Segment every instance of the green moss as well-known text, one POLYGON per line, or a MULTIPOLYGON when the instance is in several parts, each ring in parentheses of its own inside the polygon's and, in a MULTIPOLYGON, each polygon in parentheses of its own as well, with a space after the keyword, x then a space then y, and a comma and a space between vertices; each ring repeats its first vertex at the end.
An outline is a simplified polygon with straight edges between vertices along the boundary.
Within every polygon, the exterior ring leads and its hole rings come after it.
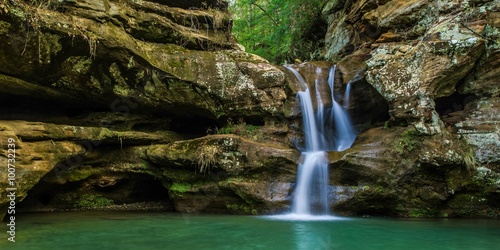
POLYGON ((64 203, 73 203, 76 199, 76 195, 73 193, 63 193, 65 194, 61 194, 57 196, 57 199, 64 203))
POLYGON ((184 193, 190 191, 192 187, 193 186, 187 183, 181 183, 175 182, 171 185, 170 190, 172 191, 180 193, 184 193))
POLYGON ((83 167, 67 169, 63 171, 57 172, 58 178, 60 178, 66 180, 70 182, 76 182, 87 179, 87 178, 91 176, 96 172, 89 166, 83 166, 83 167))
POLYGON ((410 217, 415 218, 428 217, 428 215, 427 210, 419 208, 414 208, 410 209, 408 214, 409 216, 410 217))
POLYGON ((256 126, 252 125, 247 125, 246 128, 246 132, 248 133, 252 133, 257 130, 256 126))
POLYGON ((184 65, 178 60, 170 60, 169 62, 169 66, 174 68, 176 67, 180 67, 184 65))
POLYGON ((76 182, 82 180, 84 180, 91 176, 93 173, 93 171, 85 170, 81 170, 83 171, 76 171, 69 173, 68 177, 66 179, 71 182, 76 182))
POLYGON ((451 207, 450 208, 454 209, 455 214, 459 216, 469 216, 474 215, 478 204, 475 204, 479 201, 478 199, 475 195, 469 194, 458 194, 453 197, 453 199, 447 204, 451 207))
POLYGON ((194 176, 193 171, 189 170, 190 171, 187 170, 171 168, 163 172, 163 176, 175 182, 193 183, 199 180, 204 176, 202 175, 195 175, 194 176))
POLYGON ((238 177, 231 177, 227 179, 226 180, 227 183, 234 183, 243 182, 244 180, 244 178, 240 176, 236 176, 238 177))
POLYGON ((226 203, 226 207, 227 209, 239 214, 250 214, 257 215, 258 213, 257 209, 256 209, 251 206, 247 204, 240 204, 230 203, 226 203))
POLYGON ((256 126, 251 124, 246 124, 246 122, 242 120, 235 124, 230 120, 232 119, 228 119, 227 124, 226 126, 217 129, 217 134, 234 134, 247 138, 258 141, 263 139, 264 135, 264 134, 260 126, 256 126))
POLYGON ((416 130, 410 129, 408 130, 407 130, 402 133, 397 141, 396 149, 395 149, 397 153, 402 154, 410 152, 416 149, 418 145, 419 137, 418 133, 416 130))
POLYGON ((472 188, 483 193, 491 192, 495 192, 499 187, 500 189, 500 174, 497 173, 485 167, 480 167, 476 169, 477 172, 475 176, 473 177, 472 182, 473 185, 472 188))
POLYGON ((390 127, 389 121, 385 121, 387 122, 384 122, 384 127, 382 128, 386 129, 389 129, 390 127))
POLYGON ((78 75, 88 73, 90 70, 92 65, 92 61, 90 58, 86 57, 71 57, 67 59, 66 62, 73 66, 72 70, 74 70, 72 71, 78 75))
POLYGON ((4 34, 9 32, 9 29, 11 25, 10 23, 2 21, 0 21, 0 34, 4 34))
POLYGON ((23 9, 15 7, 12 7, 9 11, 16 16, 22 19, 23 20, 27 20, 27 15, 25 11, 23 9))
POLYGON ((113 200, 106 198, 99 194, 85 194, 80 197, 80 199, 73 205, 77 208, 100 208, 112 205, 114 204, 113 200))

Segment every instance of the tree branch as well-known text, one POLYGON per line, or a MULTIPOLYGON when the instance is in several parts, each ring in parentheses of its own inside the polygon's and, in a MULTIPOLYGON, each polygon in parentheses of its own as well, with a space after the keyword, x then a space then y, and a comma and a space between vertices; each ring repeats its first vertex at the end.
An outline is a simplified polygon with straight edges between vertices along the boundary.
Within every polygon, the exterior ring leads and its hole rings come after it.
POLYGON ((255 3, 252 3, 252 5, 256 6, 258 8, 262 11, 263 11, 265 15, 269 17, 272 22, 273 22, 275 26, 279 26, 277 22, 272 18, 272 16, 267 13, 262 7, 255 3))

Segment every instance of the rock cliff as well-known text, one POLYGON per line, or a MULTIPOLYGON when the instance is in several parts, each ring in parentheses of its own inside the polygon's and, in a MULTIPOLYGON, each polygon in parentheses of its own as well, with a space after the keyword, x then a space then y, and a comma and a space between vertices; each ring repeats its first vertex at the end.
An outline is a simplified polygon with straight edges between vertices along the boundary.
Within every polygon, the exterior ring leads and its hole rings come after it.
POLYGON ((348 62, 356 61, 359 69, 365 70, 364 80, 376 89, 388 104, 390 117, 384 128, 374 128, 362 133, 352 149, 332 156, 333 182, 343 185, 351 185, 355 187, 354 197, 335 204, 336 209, 347 213, 370 214, 376 213, 409 216, 465 216, 498 217, 500 201, 498 140, 498 83, 495 79, 499 79, 498 56, 500 51, 499 22, 500 6, 497 1, 455 1, 451 0, 429 1, 424 0, 404 1, 395 0, 375 1, 362 0, 358 1, 328 1, 322 12, 323 18, 328 21, 328 31, 325 37, 324 55, 327 59, 348 62))
POLYGON ((295 101, 293 93, 285 83, 285 75, 280 69, 257 56, 245 53, 231 35, 231 19, 224 1, 116 1, 100 0, 36 1, 0 1, 0 66, 1 102, 0 127, 2 151, 2 167, 0 173, 2 195, 0 199, 2 217, 9 204, 6 188, 16 188, 16 200, 19 210, 47 210, 114 207, 126 204, 156 202, 155 208, 187 212, 212 211, 216 212, 257 213, 283 208, 286 204, 299 155, 295 149, 289 147, 287 106, 295 101), (15 185, 7 183, 8 138, 15 143, 15 185))

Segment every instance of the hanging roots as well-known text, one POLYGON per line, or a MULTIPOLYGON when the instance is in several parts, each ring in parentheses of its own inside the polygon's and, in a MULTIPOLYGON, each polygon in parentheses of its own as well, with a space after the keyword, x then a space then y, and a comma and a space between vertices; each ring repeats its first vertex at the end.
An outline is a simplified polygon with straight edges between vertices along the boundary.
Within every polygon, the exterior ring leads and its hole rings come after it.
POLYGON ((198 164, 200 173, 204 173, 208 171, 209 171, 211 166, 215 165, 216 161, 216 156, 219 152, 219 148, 217 146, 211 145, 205 145, 201 146, 200 151, 198 157, 198 164))

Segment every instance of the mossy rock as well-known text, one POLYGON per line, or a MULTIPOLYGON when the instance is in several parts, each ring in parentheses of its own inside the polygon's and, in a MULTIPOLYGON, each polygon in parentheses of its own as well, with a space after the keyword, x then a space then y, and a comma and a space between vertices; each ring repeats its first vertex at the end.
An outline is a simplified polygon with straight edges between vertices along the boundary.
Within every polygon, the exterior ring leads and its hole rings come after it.
POLYGON ((88 209, 103 208, 114 204, 113 200, 106 198, 100 194, 83 194, 76 202, 74 205, 76 209, 77 208, 88 209))
POLYGON ((395 193, 393 189, 380 186, 365 186, 355 193, 353 197, 345 201, 340 202, 334 206, 334 210, 345 214, 364 215, 377 215, 394 216, 398 214, 397 208, 399 203, 399 196, 395 193))
POLYGON ((419 146, 421 141, 421 137, 416 130, 412 129, 408 129, 401 133, 397 141, 396 140, 396 144, 395 148, 396 152, 402 155, 409 154, 416 150, 419 146))
POLYGON ((255 215, 259 214, 258 209, 255 208, 251 205, 244 203, 240 204, 234 203, 226 203, 226 208, 233 213, 238 214, 250 214, 255 215))

